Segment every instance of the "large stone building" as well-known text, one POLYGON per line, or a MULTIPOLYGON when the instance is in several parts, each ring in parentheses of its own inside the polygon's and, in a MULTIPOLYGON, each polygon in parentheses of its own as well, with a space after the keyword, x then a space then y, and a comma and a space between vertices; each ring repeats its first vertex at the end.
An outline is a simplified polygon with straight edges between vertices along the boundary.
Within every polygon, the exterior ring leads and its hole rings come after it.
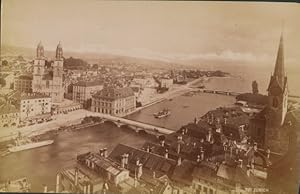
POLYGON ((26 74, 15 77, 14 82, 14 90, 21 92, 27 93, 31 93, 32 91, 32 84, 33 76, 31 75, 24 75, 26 74))
POLYGON ((62 45, 59 43, 56 49, 56 56, 50 67, 46 67, 46 59, 44 55, 44 48, 43 46, 40 42, 37 48, 37 55, 35 61, 34 59, 33 72, 33 77, 32 86, 33 92, 43 93, 51 96, 52 102, 54 103, 58 103, 62 102, 64 98, 63 75, 63 54, 62 45))
POLYGON ((21 95, 20 110, 20 119, 22 122, 25 121, 32 121, 30 122, 42 121, 50 118, 51 116, 51 97, 43 94, 35 93, 27 93, 29 94, 25 94, 21 95))
POLYGON ((91 110, 95 112, 99 112, 101 113, 108 114, 116 116, 121 116, 119 117, 125 116, 133 112, 136 108, 136 99, 134 93, 132 89, 128 87, 126 88, 114 88, 110 87, 102 90, 93 95, 92 100, 92 105, 91 110))
POLYGON ((84 108, 90 108, 91 104, 92 95, 97 92, 103 89, 103 83, 98 81, 79 81, 73 85, 73 101, 78 103, 82 104, 84 108))
POLYGON ((7 127, 17 126, 19 123, 19 110, 14 106, 8 103, 6 103, 1 105, 0 106, 0 128, 7 127))

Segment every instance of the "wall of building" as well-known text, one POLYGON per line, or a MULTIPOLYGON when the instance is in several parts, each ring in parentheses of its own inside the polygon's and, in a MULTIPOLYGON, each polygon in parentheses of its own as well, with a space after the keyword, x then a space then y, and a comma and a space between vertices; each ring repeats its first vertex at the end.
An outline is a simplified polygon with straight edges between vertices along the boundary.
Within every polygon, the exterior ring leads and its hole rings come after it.
POLYGON ((20 120, 23 121, 39 115, 47 114, 51 113, 51 98, 49 97, 45 98, 41 98, 25 99, 21 100, 20 115, 20 120))

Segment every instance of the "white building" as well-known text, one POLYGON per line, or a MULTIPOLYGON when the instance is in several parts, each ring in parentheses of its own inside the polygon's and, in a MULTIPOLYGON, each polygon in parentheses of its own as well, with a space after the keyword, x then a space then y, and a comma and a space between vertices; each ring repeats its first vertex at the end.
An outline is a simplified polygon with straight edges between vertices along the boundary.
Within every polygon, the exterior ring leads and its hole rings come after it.
POLYGON ((27 94, 23 94, 21 97, 20 110, 20 120, 23 121, 36 121, 48 119, 51 117, 51 97, 43 94, 37 93, 31 93, 27 94))
POLYGON ((164 88, 170 88, 173 84, 173 79, 166 78, 162 78, 160 81, 161 83, 161 87, 164 88))

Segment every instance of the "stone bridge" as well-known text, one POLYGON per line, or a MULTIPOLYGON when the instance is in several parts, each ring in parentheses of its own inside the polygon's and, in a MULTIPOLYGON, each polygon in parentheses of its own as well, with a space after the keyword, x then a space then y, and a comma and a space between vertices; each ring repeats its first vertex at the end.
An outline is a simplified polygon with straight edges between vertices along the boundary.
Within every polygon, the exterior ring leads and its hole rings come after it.
POLYGON ((204 93, 209 93, 218 94, 232 96, 236 96, 240 94, 241 94, 241 93, 229 91, 214 90, 203 89, 199 90, 204 93))
POLYGON ((136 131, 137 132, 143 132, 143 131, 149 134, 156 135, 154 136, 162 135, 166 135, 175 132, 174 130, 169 129, 142 122, 132 120, 124 118, 114 116, 106 114, 98 113, 94 112, 91 112, 85 116, 96 116, 101 118, 103 123, 106 122, 110 122, 115 124, 116 126, 121 127, 125 127, 125 126, 136 131))

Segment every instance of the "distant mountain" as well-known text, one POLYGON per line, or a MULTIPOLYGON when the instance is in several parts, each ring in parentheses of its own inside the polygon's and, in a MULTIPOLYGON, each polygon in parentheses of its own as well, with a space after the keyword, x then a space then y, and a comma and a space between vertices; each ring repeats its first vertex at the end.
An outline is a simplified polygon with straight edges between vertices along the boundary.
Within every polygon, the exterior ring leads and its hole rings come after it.
MULTIPOLYGON (((179 64, 172 63, 159 60, 135 57, 118 55, 105 53, 87 52, 82 53, 76 52, 70 52, 66 50, 64 50, 64 57, 67 58, 73 57, 74 58, 81 59, 88 62, 90 64, 116 64, 121 63, 132 64, 136 64, 154 67, 161 68, 171 68, 169 67, 175 68, 179 66, 179 64)), ((36 52, 34 48, 29 48, 10 46, 4 45, 2 46, 1 47, 1 56, 16 56, 20 55, 27 58, 34 58, 36 52)), ((51 51, 45 50, 45 56, 49 58, 50 61, 55 55, 55 51, 51 51)))

